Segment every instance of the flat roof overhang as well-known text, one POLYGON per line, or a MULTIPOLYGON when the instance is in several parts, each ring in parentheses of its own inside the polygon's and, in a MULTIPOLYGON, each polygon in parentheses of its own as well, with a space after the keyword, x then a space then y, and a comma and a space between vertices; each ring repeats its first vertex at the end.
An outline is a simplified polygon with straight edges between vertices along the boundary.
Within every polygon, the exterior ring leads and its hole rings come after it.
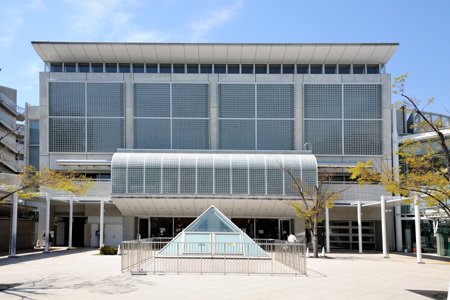
POLYGON ((123 43, 101 42, 70 42, 32 41, 33 48, 44 62, 72 62, 141 63, 234 63, 265 64, 269 63, 278 64, 386 64, 394 54, 399 45, 398 43, 123 43))
POLYGON ((246 218, 250 217, 267 218, 295 218, 295 213, 291 205, 292 202, 297 200, 285 200, 246 198, 239 198, 187 197, 183 198, 177 197, 166 197, 136 198, 132 197, 126 198, 118 198, 113 195, 111 200, 124 216, 143 216, 166 217, 196 217, 202 213, 209 207, 213 205, 220 209, 223 213, 229 217, 237 218, 241 217, 246 218))

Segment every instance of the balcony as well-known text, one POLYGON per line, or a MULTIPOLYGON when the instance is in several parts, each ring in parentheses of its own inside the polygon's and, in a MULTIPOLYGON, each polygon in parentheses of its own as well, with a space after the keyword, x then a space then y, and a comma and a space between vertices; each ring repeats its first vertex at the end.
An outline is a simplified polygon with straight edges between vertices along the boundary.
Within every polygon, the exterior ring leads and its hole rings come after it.
MULTIPOLYGON (((86 195, 79 197, 75 197, 79 200, 84 201, 94 200, 98 200, 98 198, 110 198, 112 189, 111 180, 92 180, 93 185, 86 195)), ((67 192, 61 191, 51 190, 51 198, 58 198, 67 199, 73 195, 67 192)))
POLYGON ((25 108, 20 107, 12 100, 8 97, 2 93, 0 93, 0 104, 4 105, 7 109, 9 109, 12 113, 16 115, 17 119, 18 120, 23 121, 24 119, 25 108))

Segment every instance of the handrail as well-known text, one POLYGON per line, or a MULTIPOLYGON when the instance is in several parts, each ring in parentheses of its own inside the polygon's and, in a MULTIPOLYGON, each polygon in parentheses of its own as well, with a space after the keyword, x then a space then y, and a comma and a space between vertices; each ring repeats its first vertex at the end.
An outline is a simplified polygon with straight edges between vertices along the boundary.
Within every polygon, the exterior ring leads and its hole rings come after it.
POLYGON ((21 115, 24 114, 25 110, 25 108, 21 107, 18 106, 14 101, 4 94, 2 93, 0 93, 0 102, 1 102, 11 109, 13 111, 21 115))

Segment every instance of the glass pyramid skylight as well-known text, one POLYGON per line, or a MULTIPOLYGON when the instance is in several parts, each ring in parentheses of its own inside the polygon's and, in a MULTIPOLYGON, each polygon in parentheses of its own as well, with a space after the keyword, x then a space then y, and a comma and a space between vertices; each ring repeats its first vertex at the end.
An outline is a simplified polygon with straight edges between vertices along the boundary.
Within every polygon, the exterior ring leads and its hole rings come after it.
POLYGON ((189 257, 202 256, 222 256, 243 257, 248 258, 252 257, 257 258, 269 258, 269 255, 246 234, 239 228, 228 218, 215 207, 211 206, 180 233, 157 254, 158 257, 189 256, 189 257))

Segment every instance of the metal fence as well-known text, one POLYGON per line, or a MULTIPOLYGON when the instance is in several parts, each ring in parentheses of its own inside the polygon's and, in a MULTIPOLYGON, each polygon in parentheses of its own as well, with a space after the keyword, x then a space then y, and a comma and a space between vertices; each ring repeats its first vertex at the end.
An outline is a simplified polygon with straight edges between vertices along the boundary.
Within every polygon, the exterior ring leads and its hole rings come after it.
POLYGON ((284 241, 274 241, 257 243, 189 243, 185 242, 173 243, 168 247, 169 241, 158 241, 148 239, 144 240, 126 241, 121 243, 121 271, 133 274, 155 274, 170 273, 174 274, 193 273, 201 274, 208 273, 231 274, 244 274, 289 275, 295 276, 306 275, 306 258, 305 251, 306 247, 304 243, 288 243, 284 241))

